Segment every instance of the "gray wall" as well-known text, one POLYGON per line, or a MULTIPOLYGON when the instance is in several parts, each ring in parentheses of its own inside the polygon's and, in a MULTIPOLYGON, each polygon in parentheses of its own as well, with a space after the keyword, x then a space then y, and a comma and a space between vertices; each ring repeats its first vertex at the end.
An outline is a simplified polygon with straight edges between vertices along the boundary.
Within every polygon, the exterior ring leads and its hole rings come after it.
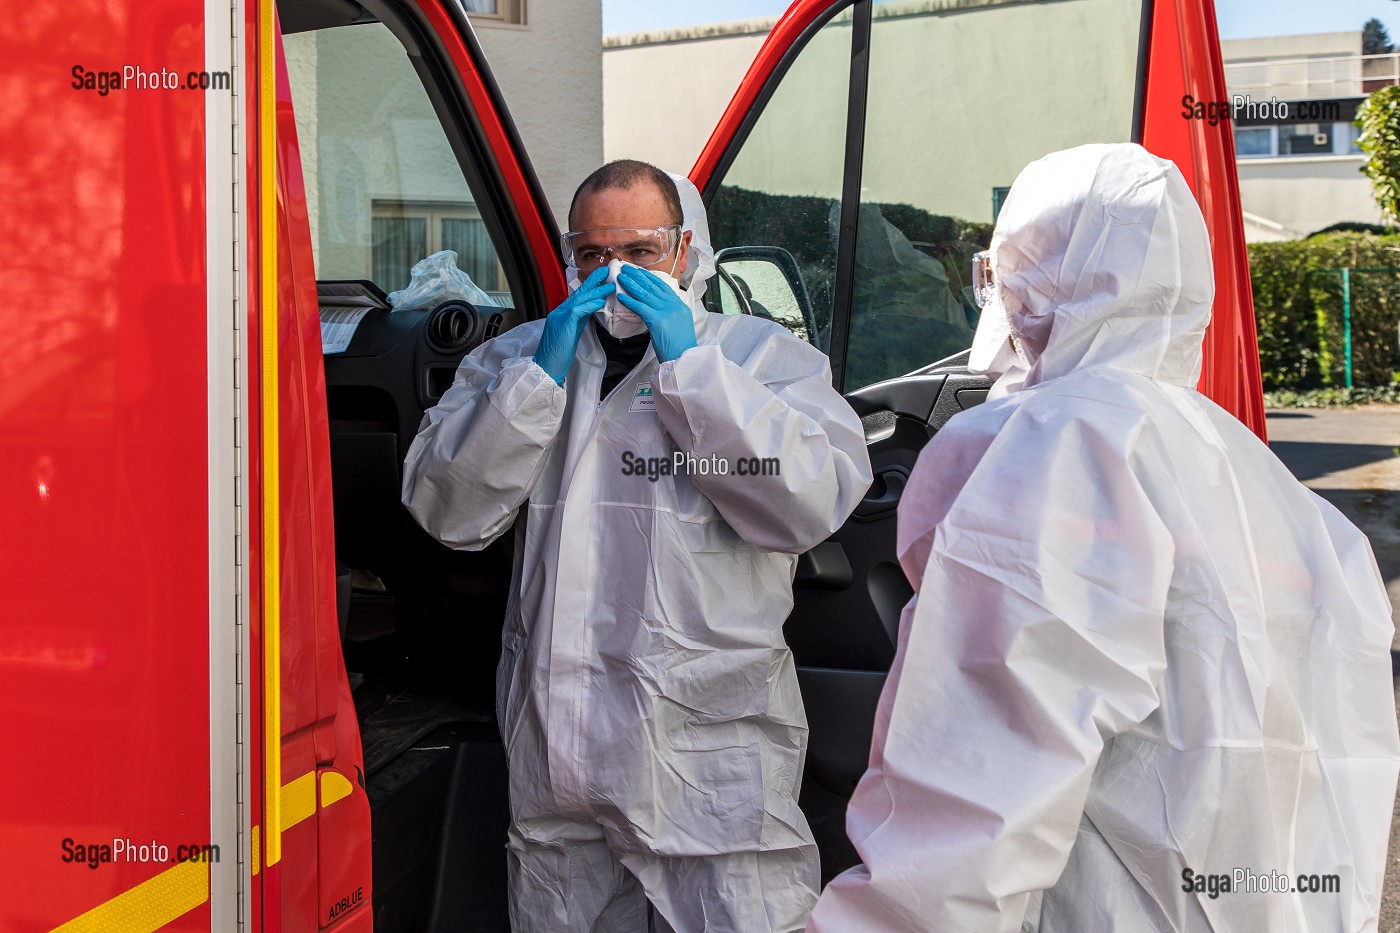
POLYGON ((566 230, 566 215, 571 196, 582 179, 603 162, 604 123, 601 0, 536 0, 528 5, 529 25, 521 28, 478 22, 475 30, 561 228, 566 230))
POLYGON ((758 19, 729 24, 607 36, 603 39, 604 159, 639 158, 678 173, 688 173, 775 20, 758 19))

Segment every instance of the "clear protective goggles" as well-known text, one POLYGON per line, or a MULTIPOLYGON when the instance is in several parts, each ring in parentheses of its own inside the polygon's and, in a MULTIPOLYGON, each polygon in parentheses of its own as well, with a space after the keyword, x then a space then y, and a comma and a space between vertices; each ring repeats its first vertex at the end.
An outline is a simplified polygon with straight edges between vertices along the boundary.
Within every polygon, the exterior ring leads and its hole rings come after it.
POLYGON ((976 252, 973 256, 973 272, 972 276, 974 300, 979 308, 984 308, 990 302, 996 287, 996 281, 991 265, 990 250, 976 252))
POLYGON ((585 276, 615 258, 634 265, 646 268, 657 266, 669 257, 680 238, 680 224, 653 228, 628 228, 624 227, 602 228, 568 232, 561 237, 563 259, 585 276))

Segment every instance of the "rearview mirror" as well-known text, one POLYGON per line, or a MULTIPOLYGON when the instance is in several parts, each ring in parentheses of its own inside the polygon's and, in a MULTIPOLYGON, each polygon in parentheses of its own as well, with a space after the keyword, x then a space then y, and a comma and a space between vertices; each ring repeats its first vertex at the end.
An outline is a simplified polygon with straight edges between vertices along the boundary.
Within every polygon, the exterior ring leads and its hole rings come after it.
POLYGON ((749 314, 775 321, 805 341, 816 345, 818 336, 813 310, 797 262, 787 250, 774 246, 742 246, 722 249, 716 254, 718 311, 725 314, 749 314))

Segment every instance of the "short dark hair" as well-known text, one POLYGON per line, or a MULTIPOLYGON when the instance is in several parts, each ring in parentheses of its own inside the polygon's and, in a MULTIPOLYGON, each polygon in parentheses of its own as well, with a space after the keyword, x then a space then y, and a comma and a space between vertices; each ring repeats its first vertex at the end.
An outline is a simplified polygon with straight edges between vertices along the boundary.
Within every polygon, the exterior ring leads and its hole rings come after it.
POLYGON ((573 227, 573 217, 579 198, 583 195, 611 189, 630 189, 640 182, 649 182, 659 190, 666 206, 670 223, 682 224, 684 220, 678 191, 674 182, 668 174, 652 164, 637 160, 621 159, 607 163, 590 174, 580 185, 575 193, 569 209, 569 224, 573 227))

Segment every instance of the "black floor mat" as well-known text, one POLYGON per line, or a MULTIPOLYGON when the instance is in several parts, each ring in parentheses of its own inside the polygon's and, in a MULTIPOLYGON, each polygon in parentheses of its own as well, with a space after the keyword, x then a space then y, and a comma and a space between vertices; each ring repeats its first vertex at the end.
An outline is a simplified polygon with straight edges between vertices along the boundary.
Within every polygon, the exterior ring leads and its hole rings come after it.
POLYGON ((402 683, 389 679, 370 677, 359 684, 352 690, 359 721, 366 775, 372 773, 411 747, 420 739, 441 726, 452 723, 490 723, 493 719, 492 712, 452 696, 413 690, 402 683))

